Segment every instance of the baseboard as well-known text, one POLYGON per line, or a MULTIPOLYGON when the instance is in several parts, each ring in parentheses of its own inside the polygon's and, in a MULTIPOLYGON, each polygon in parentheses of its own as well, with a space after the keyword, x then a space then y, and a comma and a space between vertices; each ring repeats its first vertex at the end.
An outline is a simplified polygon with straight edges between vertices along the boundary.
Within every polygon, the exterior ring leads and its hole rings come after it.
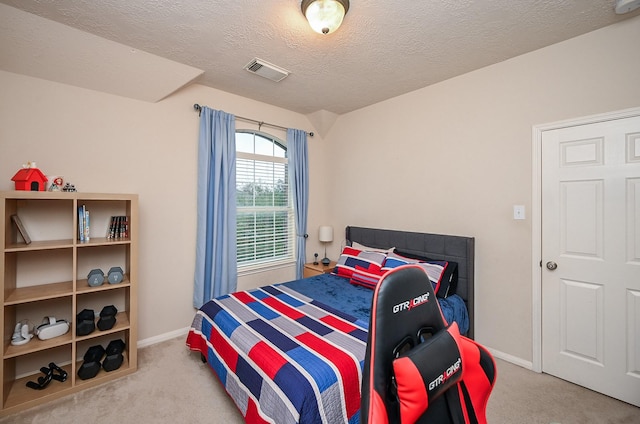
POLYGON ((155 344, 169 340, 174 338, 182 336, 186 336, 188 332, 190 327, 187 327, 165 333, 138 341, 137 348, 143 348, 155 344))
POLYGON ((523 359, 503 352, 495 349, 487 348, 492 355, 496 358, 503 360, 522 367, 529 370, 533 370, 533 362, 524 360, 523 359))

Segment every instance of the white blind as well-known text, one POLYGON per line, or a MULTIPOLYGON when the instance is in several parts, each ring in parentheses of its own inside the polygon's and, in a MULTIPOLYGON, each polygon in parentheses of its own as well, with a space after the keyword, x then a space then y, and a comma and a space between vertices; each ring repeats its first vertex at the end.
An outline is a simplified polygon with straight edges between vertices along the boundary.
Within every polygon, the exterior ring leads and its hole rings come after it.
POLYGON ((239 266, 250 266, 267 262, 293 260, 294 256, 295 234, 293 211, 291 203, 286 158, 258 155, 238 152, 236 163, 237 201, 237 253, 239 266))

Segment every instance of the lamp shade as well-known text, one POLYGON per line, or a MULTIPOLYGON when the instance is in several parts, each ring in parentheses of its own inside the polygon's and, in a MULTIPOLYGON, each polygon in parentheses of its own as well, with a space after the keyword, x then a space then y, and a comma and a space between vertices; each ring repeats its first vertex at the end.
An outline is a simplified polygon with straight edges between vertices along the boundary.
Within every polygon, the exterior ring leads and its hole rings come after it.
POLYGON ((341 24, 345 15, 349 8, 349 0, 303 0, 301 4, 302 11, 314 31, 321 34, 328 34, 334 32, 341 24))
POLYGON ((329 242, 333 241, 333 228, 330 226, 320 226, 319 229, 319 241, 322 242, 329 242))

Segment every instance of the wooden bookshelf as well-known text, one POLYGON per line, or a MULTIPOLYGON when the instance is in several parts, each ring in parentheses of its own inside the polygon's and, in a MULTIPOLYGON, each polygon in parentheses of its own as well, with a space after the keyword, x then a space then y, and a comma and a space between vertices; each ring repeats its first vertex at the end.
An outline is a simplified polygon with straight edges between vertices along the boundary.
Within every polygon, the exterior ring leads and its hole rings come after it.
POLYGON ((113 194, 93 193, 7 191, 0 193, 0 212, 4 225, 0 225, 0 238, 3 242, 3 258, 0 262, 0 280, 3 296, 0 326, 3 330, 3 339, 0 394, 0 417, 133 373, 137 370, 137 272, 138 196, 134 194, 113 194), (102 369, 92 379, 82 380, 76 375, 88 347, 99 344, 106 348, 109 342, 116 339, 124 340, 126 346, 122 365, 118 369, 108 372, 102 369), (47 340, 39 340, 36 336, 24 345, 12 346, 11 341, 16 323, 25 320, 35 327, 48 315, 68 321, 71 326, 69 333, 47 340), (110 330, 101 331, 97 328, 91 334, 76 336, 76 316, 82 309, 94 309, 97 323, 102 307, 117 304, 116 323, 110 330), (45 389, 37 390, 26 387, 27 381, 36 381, 41 376, 40 367, 46 367, 52 361, 69 372, 66 382, 53 380, 45 389), (110 266, 120 266, 124 272, 123 282, 113 284, 105 283, 95 287, 88 286, 87 273, 94 268, 108 272, 110 266), (112 240, 106 236, 113 215, 128 217, 128 237, 112 240), (89 241, 79 241, 77 208, 83 205, 91 212, 89 241), (30 244, 25 243, 10 215, 18 215, 31 240, 30 244))

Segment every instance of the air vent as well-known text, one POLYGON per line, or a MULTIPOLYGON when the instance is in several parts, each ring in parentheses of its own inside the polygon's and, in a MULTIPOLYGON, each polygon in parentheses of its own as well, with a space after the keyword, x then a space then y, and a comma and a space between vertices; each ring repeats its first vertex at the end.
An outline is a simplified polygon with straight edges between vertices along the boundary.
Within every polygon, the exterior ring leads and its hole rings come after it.
POLYGON ((290 72, 284 69, 258 58, 255 58, 247 64, 244 69, 250 72, 266 78, 276 82, 280 81, 288 76, 290 72))

